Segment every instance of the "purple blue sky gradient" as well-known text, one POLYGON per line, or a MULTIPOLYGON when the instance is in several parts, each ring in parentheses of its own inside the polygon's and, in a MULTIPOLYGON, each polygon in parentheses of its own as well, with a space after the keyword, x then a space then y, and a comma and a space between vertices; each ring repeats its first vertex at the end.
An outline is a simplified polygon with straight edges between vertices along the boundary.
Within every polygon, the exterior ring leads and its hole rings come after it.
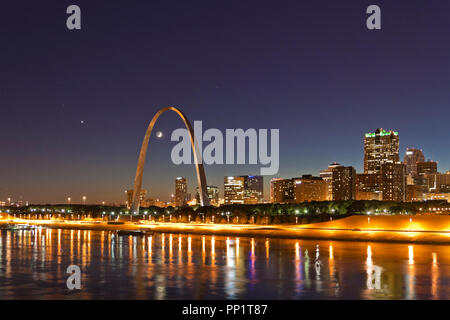
MULTIPOLYGON (((132 187, 139 149, 148 122, 159 108, 170 105, 179 106, 191 120, 202 120, 204 128, 280 128, 280 177, 292 177, 308 173, 317 174, 332 162, 355 166, 360 173, 363 167, 363 135, 379 127, 399 131, 402 159, 406 147, 422 148, 427 158, 439 161, 438 170, 450 170, 449 133, 450 103, 450 22, 448 18, 450 2, 441 0, 415 1, 166 1, 18 1, 2 4, 0 12, 1 57, 0 62, 0 201, 10 197, 34 203, 64 203, 69 195, 77 203, 86 194, 89 203, 125 201, 124 189, 132 187), (382 9, 382 31, 370 31, 365 28, 366 7, 377 3, 382 9), (82 12, 82 31, 69 31, 66 27, 66 7, 72 4, 80 5, 82 12)), ((161 117, 155 129, 164 133, 163 139, 152 138, 143 183, 152 198, 170 199, 176 176, 187 176, 189 193, 195 191, 195 170, 191 165, 174 166, 170 160, 170 133, 183 124, 173 113, 161 117)), ((206 166, 208 184, 223 187, 223 176, 258 173, 260 166, 236 165, 206 166)), ((265 193, 269 197, 268 181, 273 177, 266 176, 265 193)))

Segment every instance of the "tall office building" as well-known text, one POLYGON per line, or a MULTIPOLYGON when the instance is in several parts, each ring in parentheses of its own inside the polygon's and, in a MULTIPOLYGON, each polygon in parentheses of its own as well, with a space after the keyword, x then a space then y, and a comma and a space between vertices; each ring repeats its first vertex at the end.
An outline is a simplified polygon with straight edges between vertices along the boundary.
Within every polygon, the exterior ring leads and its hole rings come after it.
POLYGON ((315 201, 326 201, 328 194, 328 186, 327 182, 320 177, 315 177, 311 175, 304 175, 300 178, 295 178, 291 180, 293 180, 295 201, 297 203, 315 201))
POLYGON ((327 199, 330 200, 351 200, 356 198, 356 171, 352 166, 346 167, 341 165, 337 163, 333 163, 328 166, 328 168, 320 172, 320 176, 326 181, 328 186, 327 199))
POLYGON ((244 178, 244 202, 250 204, 262 203, 263 201, 263 176, 243 176, 244 178))
POLYGON ((179 207, 183 206, 187 204, 187 182, 186 178, 182 177, 177 177, 175 181, 175 206, 179 207))
MULTIPOLYGON (((128 209, 130 209, 132 204, 134 194, 134 190, 132 189, 130 189, 125 191, 126 195, 127 193, 127 199, 126 204, 128 209)), ((141 189, 140 194, 139 201, 140 199, 140 206, 142 206, 146 196, 147 190, 143 189, 141 189)))
POLYGON ((292 179, 287 179, 275 178, 271 180, 271 203, 293 203, 295 199, 294 190, 294 183, 292 179))
POLYGON ((245 178, 241 176, 229 176, 224 178, 224 204, 244 204, 244 190, 245 178))
POLYGON ((255 204, 263 202, 263 176, 231 176, 229 177, 225 177, 224 182, 224 192, 225 204, 240 203, 251 204, 255 204))
POLYGON ((340 166, 340 164, 336 163, 332 163, 334 164, 330 164, 327 169, 320 171, 320 177, 326 182, 327 186, 327 200, 331 201, 333 198, 333 187, 332 183, 333 177, 333 170, 331 170, 335 167, 340 166))
POLYGON ((285 179, 279 178, 272 178, 270 182, 270 201, 271 203, 275 203, 275 201, 274 200, 277 195, 275 194, 276 190, 276 182, 284 180, 285 179))
POLYGON ((381 165, 381 172, 376 174, 356 174, 356 200, 373 200, 396 201, 405 201, 406 193, 406 171, 404 163, 385 163, 381 165))
POLYGON ((406 171, 404 163, 384 163, 381 168, 381 180, 383 196, 383 201, 405 201, 406 191, 406 177, 405 173, 406 171))
POLYGON ((380 173, 382 164, 387 163, 397 163, 400 161, 399 154, 399 139, 398 132, 392 131, 386 131, 380 128, 373 133, 366 133, 364 140, 364 173, 371 174, 380 173))
POLYGON ((417 163, 426 161, 423 153, 422 150, 417 149, 413 148, 407 148, 404 158, 403 164, 404 163, 406 167, 406 175, 410 175, 413 177, 417 176, 417 163))

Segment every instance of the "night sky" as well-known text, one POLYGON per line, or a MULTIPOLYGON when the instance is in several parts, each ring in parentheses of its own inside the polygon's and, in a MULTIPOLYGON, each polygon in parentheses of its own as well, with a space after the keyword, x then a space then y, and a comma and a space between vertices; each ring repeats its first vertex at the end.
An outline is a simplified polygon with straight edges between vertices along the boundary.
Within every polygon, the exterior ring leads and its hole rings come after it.
MULTIPOLYGON (((170 105, 181 107, 191 121, 202 120, 204 128, 280 128, 280 177, 292 177, 308 173, 316 175, 334 161, 363 170, 363 135, 379 127, 399 131, 401 159, 407 146, 421 148, 427 158, 439 161, 438 171, 450 170, 449 134, 450 102, 450 2, 441 0, 401 1, 330 0, 326 1, 94 1, 19 1, 3 2, 0 11, 0 102, 1 114, 0 137, 0 201, 10 197, 33 203, 64 203, 69 195, 77 203, 86 194, 88 203, 125 201, 124 190, 132 187, 140 145, 148 123, 158 109, 170 105), (72 4, 80 5, 82 13, 82 30, 70 32, 66 27, 66 7, 72 4), (382 30, 370 31, 366 28, 366 7, 371 4, 380 5, 382 13, 382 30)), ((170 132, 184 126, 174 113, 165 113, 154 128, 164 133, 163 139, 152 137, 142 186, 149 190, 149 197, 167 200, 174 191, 175 176, 187 176, 189 192, 194 193, 196 183, 194 166, 174 166, 170 159, 170 132)), ((260 165, 217 165, 205 167, 209 185, 216 185, 223 189, 223 177, 227 175, 258 174, 260 165)), ((271 177, 266 175, 266 199, 269 195, 268 183, 271 177)))

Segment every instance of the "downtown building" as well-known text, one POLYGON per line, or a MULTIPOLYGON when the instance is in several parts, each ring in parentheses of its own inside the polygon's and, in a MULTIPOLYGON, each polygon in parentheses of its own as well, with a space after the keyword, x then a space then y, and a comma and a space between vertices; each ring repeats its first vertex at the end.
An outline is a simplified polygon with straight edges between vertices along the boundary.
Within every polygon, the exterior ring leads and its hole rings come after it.
POLYGON ((264 197, 263 190, 263 176, 244 176, 244 203, 249 204, 253 204, 262 203, 264 199, 262 198, 264 197))
POLYGON ((356 200, 372 200, 395 201, 405 201, 406 191, 406 182, 405 165, 402 163, 383 163, 381 167, 380 173, 372 174, 356 174, 356 200))
POLYGON ((356 200, 363 200, 405 201, 406 191, 406 165, 400 162, 399 153, 399 137, 398 132, 392 131, 386 131, 380 128, 373 133, 366 133, 364 137, 364 174, 357 174, 356 179, 356 200))
POLYGON ((405 165, 406 175, 409 176, 415 177, 418 175, 417 168, 417 164, 420 162, 424 162, 425 158, 422 149, 408 148, 407 147, 403 162, 405 165))
POLYGON ((405 201, 406 191, 406 174, 405 165, 402 163, 392 163, 388 162, 383 164, 381 170, 382 196, 384 201, 395 201, 400 202, 405 201))
POLYGON ((328 197, 328 185, 326 181, 320 177, 315 177, 311 175, 303 175, 299 178, 293 178, 292 180, 294 198, 294 202, 297 203, 315 201, 326 201, 328 197))
POLYGON ((450 202, 450 172, 444 173, 446 174, 435 172, 437 173, 432 173, 424 174, 424 178, 427 184, 424 190, 423 196, 423 200, 427 201, 430 200, 444 200, 450 202))
MULTIPOLYGON (((426 161, 417 163, 417 175, 412 181, 413 184, 418 185, 422 187, 424 192, 428 192, 429 186, 429 182, 428 180, 430 175, 437 174, 437 162, 432 161, 428 160, 430 161, 426 161)), ((410 179, 409 179, 408 183, 411 183, 410 179)))
POLYGON ((237 177, 233 176, 229 176, 224 178, 224 204, 244 204, 244 177, 237 176, 237 177))
POLYGON ((263 202, 263 176, 229 176, 224 178, 224 204, 255 204, 263 202))
POLYGON ((346 167, 341 165, 335 162, 329 165, 327 169, 321 171, 320 176, 327 184, 327 195, 326 200, 332 200, 336 201, 347 200, 351 200, 356 199, 356 169, 350 166, 346 167))
POLYGON ((408 148, 404 158, 404 162, 406 169, 406 201, 413 202, 427 200, 434 198, 443 198, 439 195, 442 193, 450 192, 450 175, 440 174, 437 170, 437 162, 429 160, 425 162, 425 157, 421 149, 408 148))
POLYGON ((187 191, 187 182, 186 178, 182 177, 177 177, 175 180, 175 206, 177 207, 181 207, 187 205, 188 196, 187 191))
POLYGON ((295 199, 294 188, 294 181, 291 179, 273 178, 270 183, 271 187, 271 203, 293 203, 295 199))
POLYGON ((440 193, 450 193, 450 171, 444 174, 440 173, 435 173, 425 174, 425 178, 426 178, 428 184, 427 187, 427 191, 429 192, 440 193))
POLYGON ((382 164, 387 163, 400 163, 399 152, 399 139, 398 132, 392 131, 386 131, 380 128, 373 133, 366 133, 364 139, 364 173, 369 174, 376 174, 381 173, 382 164))
POLYGON ((408 202, 415 202, 422 201, 423 199, 424 192, 423 191, 423 187, 418 185, 412 184, 407 184, 406 187, 406 192, 405 201, 408 202))
POLYGON ((433 174, 437 173, 437 162, 428 160, 430 161, 426 161, 417 163, 417 173, 419 176, 423 176, 427 174, 433 174))
POLYGON ((356 176, 356 200, 379 200, 379 201, 383 200, 382 191, 382 183, 380 174, 372 174, 358 173, 356 176))
POLYGON ((320 177, 315 177, 311 175, 303 175, 300 177, 289 179, 273 178, 271 181, 271 203, 297 203, 315 201, 326 201, 328 194, 328 185, 326 181, 320 177))

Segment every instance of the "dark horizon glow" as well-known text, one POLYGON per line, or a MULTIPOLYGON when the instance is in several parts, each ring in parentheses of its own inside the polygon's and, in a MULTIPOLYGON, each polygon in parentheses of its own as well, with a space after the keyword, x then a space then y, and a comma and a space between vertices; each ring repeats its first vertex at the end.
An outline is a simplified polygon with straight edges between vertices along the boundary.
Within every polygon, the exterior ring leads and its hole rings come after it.
MULTIPOLYGON (((69 195, 74 203, 82 203, 82 195, 88 196, 86 203, 121 202, 125 200, 124 190, 132 188, 139 150, 148 122, 159 108, 173 105, 181 108, 191 122, 202 119, 204 128, 268 128, 280 128, 280 177, 293 177, 308 173, 316 175, 334 161, 363 171, 363 134, 382 128, 399 132, 401 160, 407 147, 423 149, 426 159, 437 160, 440 173, 450 170, 450 155, 447 146, 450 92, 447 87, 450 80, 449 3, 440 0, 420 1, 376 1, 382 10, 382 30, 374 32, 365 28, 365 10, 371 1, 299 1, 165 2, 93 1, 76 0, 82 11, 82 31, 68 31, 65 26, 67 1, 50 1, 45 3, 18 1, 3 5, 0 16, 3 44, 0 66, 1 149, 0 158, 0 201, 21 199, 30 203, 64 203, 69 195)), ((170 132, 184 125, 175 115, 164 114, 154 129, 163 133, 161 138, 151 137, 143 184, 150 197, 168 200, 175 187, 175 176, 185 176, 188 181, 188 192, 194 195, 196 186, 195 166, 174 166, 170 160, 170 132)), ((208 185, 217 185, 223 197, 223 176, 259 174, 259 165, 205 166, 208 185)), ((265 198, 269 197, 269 181, 273 176, 265 176, 265 198)))

